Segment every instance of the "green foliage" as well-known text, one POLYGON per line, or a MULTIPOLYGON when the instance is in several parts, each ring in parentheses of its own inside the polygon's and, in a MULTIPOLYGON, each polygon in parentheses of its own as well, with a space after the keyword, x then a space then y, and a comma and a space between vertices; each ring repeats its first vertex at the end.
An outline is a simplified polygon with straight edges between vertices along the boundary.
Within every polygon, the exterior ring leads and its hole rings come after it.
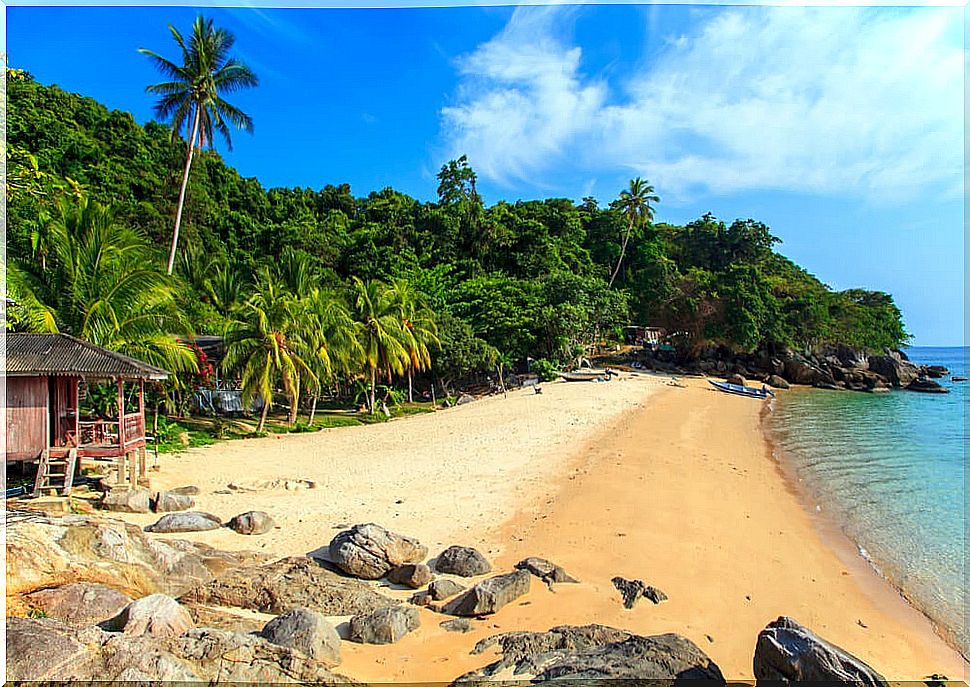
POLYGON ((557 366, 548 360, 546 359, 539 359, 532 362, 530 367, 532 372, 537 375, 538 379, 543 382, 555 380, 558 376, 557 371, 557 366))

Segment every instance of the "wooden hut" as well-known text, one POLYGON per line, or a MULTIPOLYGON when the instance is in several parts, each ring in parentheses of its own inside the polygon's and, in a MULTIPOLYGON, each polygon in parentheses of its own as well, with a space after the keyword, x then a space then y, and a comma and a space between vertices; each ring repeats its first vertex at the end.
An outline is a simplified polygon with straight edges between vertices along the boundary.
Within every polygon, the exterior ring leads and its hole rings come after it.
POLYGON ((133 467, 137 457, 141 465, 140 473, 144 476, 146 439, 144 405, 144 382, 167 379, 167 371, 65 334, 6 333, 6 433, 5 462, 38 461, 35 494, 46 488, 60 487, 69 492, 78 461, 86 457, 119 459, 119 479, 123 476, 126 458, 133 467), (90 381, 114 382, 116 397, 115 416, 82 418, 80 414, 80 388, 90 381), (125 382, 137 384, 137 403, 126 404, 125 382), (62 484, 54 485, 57 478, 62 478, 62 484))

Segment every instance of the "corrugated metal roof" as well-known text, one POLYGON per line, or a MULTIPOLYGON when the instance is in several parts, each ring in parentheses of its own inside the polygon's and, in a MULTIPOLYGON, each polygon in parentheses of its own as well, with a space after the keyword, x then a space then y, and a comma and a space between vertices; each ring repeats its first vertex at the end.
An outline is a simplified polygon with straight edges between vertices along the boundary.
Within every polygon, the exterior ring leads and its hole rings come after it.
POLYGON ((6 335, 6 374, 11 376, 56 375, 76 375, 92 377, 158 380, 167 379, 168 373, 164 370, 116 352, 108 350, 66 334, 8 333, 6 335))

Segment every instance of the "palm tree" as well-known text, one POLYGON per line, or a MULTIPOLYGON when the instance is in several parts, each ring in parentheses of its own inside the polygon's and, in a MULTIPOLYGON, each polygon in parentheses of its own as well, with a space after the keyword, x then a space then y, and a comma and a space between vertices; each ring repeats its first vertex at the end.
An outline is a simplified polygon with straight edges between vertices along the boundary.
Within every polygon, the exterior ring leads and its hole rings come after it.
POLYGON ((169 25, 169 29, 182 54, 182 63, 178 64, 144 48, 139 51, 149 56, 168 81, 148 86, 146 91, 160 96, 155 108, 156 115, 163 120, 171 119, 173 140, 185 129, 188 135, 186 160, 180 190, 173 236, 167 270, 170 275, 173 269, 190 168, 196 147, 213 146, 213 132, 217 131, 232 150, 229 124, 252 133, 253 125, 251 117, 226 101, 223 94, 258 85, 258 78, 247 66, 228 54, 236 40, 230 32, 213 26, 212 20, 199 15, 192 24, 192 32, 187 42, 175 27, 169 25))
POLYGON ((189 332, 189 327, 176 304, 176 284, 173 278, 155 268, 151 246, 143 235, 116 222, 112 210, 83 197, 76 201, 64 198, 58 202, 58 216, 49 224, 50 250, 44 268, 31 261, 11 260, 8 273, 10 295, 19 306, 10 314, 16 327, 29 331, 69 333, 103 347, 129 355, 174 372, 195 370, 195 354, 172 334, 189 332))
POLYGON ((402 374, 407 366, 409 359, 402 335, 400 311, 395 301, 393 291, 381 282, 373 280, 366 283, 354 276, 353 283, 353 313, 359 328, 359 339, 362 352, 362 361, 369 374, 370 388, 368 402, 370 412, 374 413, 376 409, 376 379, 378 371, 389 375, 393 373, 402 374))
POLYGON ((630 181, 629 189, 621 192, 618 200, 613 203, 613 208, 623 214, 628 222, 627 228, 624 234, 619 258, 607 286, 611 288, 621 268, 629 240, 634 227, 639 227, 645 222, 650 222, 653 218, 653 208, 650 204, 659 202, 660 198, 654 194, 654 188, 645 181, 638 177, 630 181))
POLYGON ((430 368, 431 364, 430 346, 439 344, 434 316, 424 296, 404 280, 395 280, 392 285, 393 297, 401 319, 402 339, 408 359, 406 367, 408 379, 408 401, 413 403, 413 372, 430 368))
POLYGON ((295 422, 297 405, 299 399, 301 379, 304 375, 312 383, 316 383, 316 375, 305 360, 306 346, 300 325, 302 315, 300 302, 282 287, 277 276, 268 270, 263 270, 259 275, 252 295, 238 311, 238 318, 230 329, 223 366, 228 371, 237 371, 241 373, 243 403, 248 405, 257 397, 263 404, 257 431, 262 432, 273 401, 273 390, 280 382, 290 401, 289 422, 295 422))
POLYGON ((333 380, 337 371, 348 372, 361 360, 363 351, 358 338, 360 328, 340 295, 332 290, 313 288, 306 300, 304 325, 306 331, 305 336, 308 352, 307 362, 314 372, 316 378, 306 385, 311 396, 311 406, 308 419, 309 424, 313 423, 318 399, 325 380, 333 380))

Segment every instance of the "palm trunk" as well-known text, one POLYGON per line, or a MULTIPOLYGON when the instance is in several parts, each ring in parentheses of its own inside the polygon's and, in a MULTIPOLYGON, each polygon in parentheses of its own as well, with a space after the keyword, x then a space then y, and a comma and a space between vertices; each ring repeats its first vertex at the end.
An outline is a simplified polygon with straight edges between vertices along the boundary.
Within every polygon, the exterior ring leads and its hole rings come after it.
POLYGON ((371 382, 369 398, 369 410, 371 414, 375 414, 376 405, 376 401, 375 397, 376 393, 376 368, 371 367, 371 382))
POLYGON ((173 271, 182 215, 184 207, 184 203, 192 160, 194 155, 195 144, 198 134, 200 115, 199 110, 197 105, 195 112, 192 132, 189 144, 177 208, 177 212, 167 269, 167 274, 171 275, 173 271))
POLYGON ((413 404, 413 379, 412 368, 408 366, 408 402, 413 404))
POLYGON ((264 399, 263 407, 261 413, 259 422, 257 428, 257 433, 263 432, 271 401, 267 401, 264 399))
POLYGON ((631 219, 621 247, 621 252, 615 269, 608 283, 608 288, 611 288, 621 268, 630 235, 632 233, 633 223, 631 219))
POLYGON ((308 420, 308 424, 312 426, 314 420, 317 403, 318 396, 313 394, 311 402, 311 407, 308 420))

